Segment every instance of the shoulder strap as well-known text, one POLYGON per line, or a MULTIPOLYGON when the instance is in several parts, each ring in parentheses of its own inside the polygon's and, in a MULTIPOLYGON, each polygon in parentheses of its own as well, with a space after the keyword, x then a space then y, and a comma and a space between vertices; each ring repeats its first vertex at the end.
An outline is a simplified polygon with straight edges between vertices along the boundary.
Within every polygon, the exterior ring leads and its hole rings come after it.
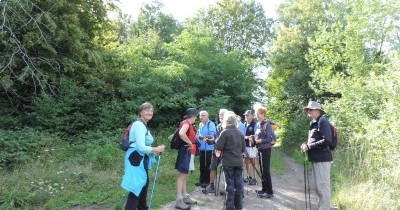
POLYGON ((321 116, 318 121, 317 124, 317 130, 320 131, 321 122, 322 118, 323 118, 327 119, 325 117, 321 116))
POLYGON ((139 117, 137 121, 139 121, 143 123, 143 124, 146 128, 146 136, 148 133, 148 128, 146 123, 144 122, 143 122, 139 117))

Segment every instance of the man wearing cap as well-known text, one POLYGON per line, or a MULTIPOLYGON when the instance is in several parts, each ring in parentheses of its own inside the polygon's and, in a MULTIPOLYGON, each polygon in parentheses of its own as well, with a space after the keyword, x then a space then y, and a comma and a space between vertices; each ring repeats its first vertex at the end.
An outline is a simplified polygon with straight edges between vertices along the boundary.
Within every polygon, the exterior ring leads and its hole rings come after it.
POLYGON ((257 153, 258 153, 256 146, 255 148, 254 135, 257 128, 256 122, 254 119, 254 111, 252 110, 248 110, 244 113, 245 119, 245 141, 246 145, 245 160, 246 169, 247 173, 247 177, 244 181, 245 183, 249 183, 249 185, 255 185, 256 183, 256 179, 254 170, 253 168, 253 173, 251 173, 250 166, 250 161, 254 167, 255 163, 255 158, 257 157, 257 153))
POLYGON ((324 113, 320 103, 313 101, 309 101, 307 107, 304 107, 304 110, 308 115, 311 119, 309 128, 309 132, 308 139, 307 143, 303 143, 300 148, 302 152, 307 152, 309 161, 312 163, 314 181, 316 188, 317 195, 319 199, 318 204, 318 210, 323 210, 330 209, 330 170, 332 158, 332 154, 328 143, 332 141, 332 135, 330 125, 327 119, 321 115, 324 113))

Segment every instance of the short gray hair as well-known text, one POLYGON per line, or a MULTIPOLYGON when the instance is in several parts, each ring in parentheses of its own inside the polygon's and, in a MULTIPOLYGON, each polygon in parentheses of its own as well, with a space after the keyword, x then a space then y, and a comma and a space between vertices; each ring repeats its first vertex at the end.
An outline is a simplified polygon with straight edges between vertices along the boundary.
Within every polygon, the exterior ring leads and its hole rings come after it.
POLYGON ((225 112, 222 124, 223 129, 224 128, 233 126, 237 128, 238 126, 238 119, 237 121, 236 115, 235 113, 231 111, 226 111, 228 112, 225 112))
POLYGON ((138 114, 140 117, 140 113, 144 110, 151 109, 153 109, 153 105, 149 102, 146 102, 142 104, 138 107, 138 114))

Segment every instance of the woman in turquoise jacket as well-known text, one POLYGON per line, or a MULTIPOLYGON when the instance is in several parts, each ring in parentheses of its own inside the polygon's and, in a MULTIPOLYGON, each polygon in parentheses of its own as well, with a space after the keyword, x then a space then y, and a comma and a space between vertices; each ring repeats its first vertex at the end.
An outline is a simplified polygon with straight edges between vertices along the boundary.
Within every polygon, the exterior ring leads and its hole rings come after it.
POLYGON ((122 180, 121 187, 129 192, 128 198, 125 209, 128 210, 146 210, 148 209, 146 201, 147 197, 147 192, 149 180, 147 170, 151 168, 151 163, 155 161, 154 155, 157 155, 165 150, 165 145, 161 145, 156 147, 151 146, 154 140, 153 137, 147 128, 147 124, 153 117, 153 105, 147 102, 139 106, 138 113, 139 117, 132 125, 129 132, 129 137, 130 147, 126 152, 124 160, 124 175, 122 180))

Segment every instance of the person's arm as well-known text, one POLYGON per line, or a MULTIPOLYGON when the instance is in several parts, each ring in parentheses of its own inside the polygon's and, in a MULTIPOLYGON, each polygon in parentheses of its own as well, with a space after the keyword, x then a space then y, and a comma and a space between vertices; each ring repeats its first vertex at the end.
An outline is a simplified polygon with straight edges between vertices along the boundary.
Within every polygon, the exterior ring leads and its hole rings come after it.
POLYGON ((179 131, 179 135, 182 141, 184 141, 188 147, 192 147, 193 145, 191 141, 187 135, 188 134, 186 134, 189 128, 189 126, 186 122, 185 124, 183 124, 179 131))
POLYGON ((218 150, 223 150, 225 145, 226 138, 224 137, 226 136, 222 131, 221 135, 220 135, 218 140, 215 145, 215 149, 218 150))

